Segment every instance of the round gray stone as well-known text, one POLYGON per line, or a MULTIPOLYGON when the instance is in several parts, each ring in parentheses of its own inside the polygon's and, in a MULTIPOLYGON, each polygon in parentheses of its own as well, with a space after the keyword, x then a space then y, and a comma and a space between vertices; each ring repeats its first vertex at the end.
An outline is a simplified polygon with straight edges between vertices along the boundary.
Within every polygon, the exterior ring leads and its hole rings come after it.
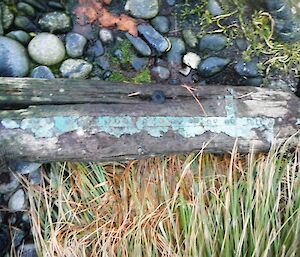
POLYGON ((170 76, 170 72, 167 68, 160 66, 156 66, 151 69, 151 73, 153 78, 158 81, 163 81, 167 80, 170 76))
POLYGON ((22 77, 26 76, 29 70, 29 61, 26 49, 17 41, 7 37, 0 36, 0 76, 7 77, 22 77))
POLYGON ((92 64, 89 63, 84 60, 78 59, 66 59, 62 64, 60 68, 60 71, 63 77, 68 78, 78 79, 83 79, 87 77, 91 72, 93 67, 92 64))
POLYGON ((84 49, 87 43, 87 39, 83 36, 77 33, 68 33, 66 37, 66 49, 68 56, 73 57, 71 58, 80 57, 83 55, 84 49))
POLYGON ((214 56, 204 59, 199 65, 199 72, 202 77, 210 77, 215 75, 225 69, 230 62, 231 60, 227 58, 217 57, 218 56, 214 56))
POLYGON ((109 44, 113 42, 114 40, 113 34, 111 30, 105 28, 101 28, 103 29, 100 29, 99 33, 99 37, 101 41, 105 44, 109 44))
POLYGON ((31 40, 28 46, 28 49, 30 57, 35 61, 40 64, 47 65, 54 65, 59 63, 64 59, 65 55, 65 48, 61 40, 56 36, 52 34, 48 33, 41 33, 31 40))
POLYGON ((125 10, 129 12, 133 17, 146 19, 150 19, 156 16, 158 16, 157 15, 159 11, 159 5, 158 0, 127 0, 125 7, 125 10))

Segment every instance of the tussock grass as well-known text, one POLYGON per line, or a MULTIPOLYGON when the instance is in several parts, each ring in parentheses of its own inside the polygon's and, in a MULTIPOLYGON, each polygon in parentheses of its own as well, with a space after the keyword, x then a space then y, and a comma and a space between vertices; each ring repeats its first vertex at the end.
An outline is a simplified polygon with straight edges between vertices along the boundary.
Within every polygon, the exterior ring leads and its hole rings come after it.
POLYGON ((300 222, 300 180, 299 176, 300 158, 299 150, 289 153, 279 150, 268 154, 244 155, 236 153, 225 155, 216 155, 200 153, 183 156, 172 156, 122 163, 59 163, 51 165, 51 172, 44 175, 42 186, 28 186, 34 238, 41 256, 196 256, 299 256, 300 222))

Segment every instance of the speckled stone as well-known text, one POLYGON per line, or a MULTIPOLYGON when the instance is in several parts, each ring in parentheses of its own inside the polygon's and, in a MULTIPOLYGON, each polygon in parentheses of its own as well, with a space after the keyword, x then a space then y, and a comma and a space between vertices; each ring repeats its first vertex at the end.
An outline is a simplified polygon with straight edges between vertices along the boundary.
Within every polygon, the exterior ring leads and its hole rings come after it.
POLYGON ((64 78, 83 79, 88 77, 91 72, 93 67, 92 64, 89 63, 84 60, 78 59, 66 59, 62 64, 60 68, 60 71, 62 75, 64 78))
POLYGON ((215 34, 211 35, 206 35, 200 39, 199 46, 200 51, 219 51, 225 48, 227 44, 227 40, 228 40, 224 35, 220 34, 215 34))
POLYGON ((55 11, 56 12, 47 13, 39 19, 38 23, 43 31, 48 31, 52 33, 61 33, 70 31, 71 27, 71 18, 67 14, 63 12, 55 11))

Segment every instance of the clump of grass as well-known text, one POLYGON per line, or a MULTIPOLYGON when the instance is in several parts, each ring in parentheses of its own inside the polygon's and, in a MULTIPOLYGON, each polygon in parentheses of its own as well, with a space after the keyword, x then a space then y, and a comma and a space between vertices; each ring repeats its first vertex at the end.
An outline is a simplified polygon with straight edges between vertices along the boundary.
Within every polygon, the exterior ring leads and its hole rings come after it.
POLYGON ((140 72, 135 75, 132 79, 133 83, 137 84, 144 83, 150 83, 151 81, 151 74, 149 69, 147 68, 144 69, 140 72))
POLYGON ((299 175, 300 155, 299 149, 289 154, 279 151, 256 155, 252 154, 246 155, 235 153, 231 155, 193 154, 183 156, 172 156, 120 163, 57 163, 52 165, 50 173, 44 175, 42 186, 28 186, 34 237, 41 256, 231 256, 295 256, 299 253, 300 223, 300 180, 299 175))

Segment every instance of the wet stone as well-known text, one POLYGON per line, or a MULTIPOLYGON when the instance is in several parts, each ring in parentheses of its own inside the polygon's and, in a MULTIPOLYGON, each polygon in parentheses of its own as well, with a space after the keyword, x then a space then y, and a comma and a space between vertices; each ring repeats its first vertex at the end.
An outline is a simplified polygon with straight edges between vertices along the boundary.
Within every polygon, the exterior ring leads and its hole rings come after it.
POLYGON ((220 34, 215 34, 213 35, 206 35, 203 37, 202 38, 199 43, 199 47, 200 51, 219 51, 225 48, 227 44, 227 39, 224 35, 220 34))
POLYGON ((258 63, 258 59, 256 58, 254 58, 254 59, 248 62, 241 60, 234 66, 235 71, 241 76, 250 77, 256 77, 260 75, 257 68, 258 63))
POLYGON ((12 244, 15 248, 16 247, 20 246, 22 242, 25 237, 25 235, 26 235, 24 231, 16 227, 12 227, 11 230, 12 244))
POLYGON ((198 41, 196 36, 194 32, 192 30, 188 29, 182 31, 182 35, 185 42, 188 46, 193 48, 197 46, 198 41))
POLYGON ((226 58, 224 58, 213 56, 215 57, 209 57, 205 59, 200 63, 199 68, 199 74, 203 77, 210 77, 215 75, 220 72, 224 70, 230 62, 230 59, 226 58))
POLYGON ((212 15, 213 16, 218 16, 224 14, 224 12, 219 2, 215 0, 209 0, 207 4, 207 8, 208 10, 212 15))
POLYGON ((22 44, 26 46, 27 46, 31 39, 30 35, 26 32, 21 30, 16 30, 18 31, 12 31, 7 34, 6 33, 6 37, 8 37, 14 39, 18 41, 22 44))
POLYGON ((131 61, 131 66, 137 71, 141 71, 146 65, 147 67, 148 61, 148 59, 146 58, 142 58, 134 56, 131 61))
POLYGON ((0 76, 7 77, 22 77, 26 76, 29 70, 29 61, 26 49, 17 41, 7 37, 0 36, 0 76))
POLYGON ((96 64, 102 69, 105 70, 109 69, 110 66, 108 57, 104 55, 103 56, 97 57, 95 60, 96 64))
POLYGON ((87 50, 87 55, 90 61, 91 61, 98 57, 103 55, 105 52, 102 42, 99 40, 96 41, 96 42, 90 45, 89 46, 87 50))
POLYGON ((35 9, 29 4, 24 2, 19 2, 17 5, 17 10, 22 14, 26 16, 28 16, 35 17, 36 13, 35 9))
POLYGON ((168 18, 169 17, 163 16, 156 16, 155 18, 151 20, 151 23, 154 28, 159 32, 161 33, 165 33, 169 32, 170 28, 170 22, 168 18))
POLYGON ((151 54, 151 50, 149 46, 147 45, 145 41, 138 37, 135 37, 131 35, 128 33, 126 33, 126 36, 127 38, 137 51, 137 52, 143 56, 150 56, 151 54))
POLYGON ((23 189, 19 189, 11 196, 8 202, 8 208, 13 211, 20 211, 24 208, 25 202, 25 191, 24 193, 23 189))
POLYGON ((177 65, 181 65, 182 63, 182 58, 183 54, 185 51, 185 46, 184 41, 180 38, 175 37, 172 37, 168 38, 170 41, 172 46, 170 50, 167 54, 167 59, 169 63, 170 64, 175 66, 177 65))
POLYGON ((125 10, 128 11, 131 16, 138 18, 149 19, 154 17, 157 16, 157 15, 159 11, 159 4, 158 0, 127 0, 125 7, 125 10))
POLYGON ((43 31, 48 31, 52 33, 61 33, 70 31, 71 27, 71 18, 66 13, 62 12, 55 11, 55 12, 48 13, 46 14, 41 18, 40 18, 38 22, 40 26, 43 31))
POLYGON ((34 68, 31 73, 30 77, 34 78, 49 79, 54 79, 55 77, 51 70, 46 66, 39 66, 35 68, 34 68))
POLYGON ((168 50, 170 45, 166 38, 164 37, 151 26, 151 25, 145 23, 143 24, 138 25, 138 31, 145 39, 149 44, 152 47, 156 50, 161 53, 166 51, 168 50))
POLYGON ((158 82, 167 80, 170 76, 170 72, 167 68, 160 66, 155 66, 157 67, 153 67, 151 70, 152 77, 157 81, 158 81, 158 82))
POLYGON ((41 11, 45 12, 47 7, 44 3, 45 2, 43 2, 36 0, 25 0, 22 2, 25 2, 29 4, 35 8, 36 9, 40 11, 41 11))
POLYGON ((71 58, 80 57, 83 55, 84 49, 87 43, 87 39, 83 36, 77 33, 68 33, 66 37, 66 49, 68 56, 73 57, 71 58))
POLYGON ((48 66, 49 65, 54 65, 59 63, 64 59, 65 55, 65 48, 61 40, 55 35, 48 33, 40 33, 35 37, 31 40, 28 46, 28 51, 31 58, 38 63, 44 65, 48 66))
POLYGON ((84 60, 78 59, 66 59, 62 64, 60 68, 60 71, 63 77, 65 78, 80 79, 84 79, 88 77, 91 72, 93 67, 92 64, 89 63, 84 60))
POLYGON ((28 32, 36 31, 36 26, 28 17, 24 16, 17 16, 14 21, 15 26, 20 29, 28 32))

